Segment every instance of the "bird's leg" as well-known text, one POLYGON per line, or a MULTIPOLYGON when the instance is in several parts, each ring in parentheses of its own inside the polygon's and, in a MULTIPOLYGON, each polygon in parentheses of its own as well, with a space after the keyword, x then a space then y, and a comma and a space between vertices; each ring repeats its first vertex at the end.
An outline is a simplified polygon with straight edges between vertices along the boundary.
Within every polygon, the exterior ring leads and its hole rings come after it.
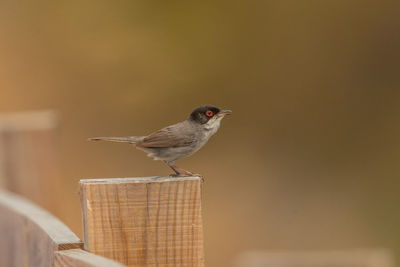
POLYGON ((194 174, 192 172, 188 171, 176 166, 177 165, 174 165, 170 167, 173 167, 174 170, 178 170, 178 173, 179 171, 182 175, 182 173, 189 176, 194 176, 194 174))
POLYGON ((195 175, 191 172, 183 169, 173 164, 166 161, 164 161, 176 174, 176 175, 180 176, 185 175, 189 176, 193 176, 195 175))
POLYGON ((175 165, 166 164, 177 174, 175 175, 180 175, 181 173, 173 166, 175 165))

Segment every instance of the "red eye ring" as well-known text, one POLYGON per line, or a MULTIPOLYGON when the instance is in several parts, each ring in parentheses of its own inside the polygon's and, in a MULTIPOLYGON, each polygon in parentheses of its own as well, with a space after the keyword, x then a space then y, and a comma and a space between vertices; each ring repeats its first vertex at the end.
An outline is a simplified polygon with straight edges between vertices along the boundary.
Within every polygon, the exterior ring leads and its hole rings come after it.
POLYGON ((214 115, 213 111, 209 110, 206 111, 206 116, 211 117, 214 115))

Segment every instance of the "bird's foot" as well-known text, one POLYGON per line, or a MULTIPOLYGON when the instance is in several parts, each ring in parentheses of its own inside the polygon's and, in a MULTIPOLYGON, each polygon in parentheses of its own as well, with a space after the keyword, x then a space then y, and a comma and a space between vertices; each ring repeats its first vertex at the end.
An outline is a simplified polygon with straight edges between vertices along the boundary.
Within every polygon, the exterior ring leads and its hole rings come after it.
POLYGON ((199 176, 198 174, 190 173, 173 173, 175 174, 171 174, 168 176, 175 177, 186 177, 199 176))
POLYGON ((187 175, 179 173, 181 174, 179 174, 176 173, 168 175, 171 177, 186 177, 187 175))
POLYGON ((176 173, 168 175, 171 177, 197 177, 201 178, 201 182, 204 183, 205 180, 203 176, 199 174, 189 173, 191 174, 183 173, 176 173))

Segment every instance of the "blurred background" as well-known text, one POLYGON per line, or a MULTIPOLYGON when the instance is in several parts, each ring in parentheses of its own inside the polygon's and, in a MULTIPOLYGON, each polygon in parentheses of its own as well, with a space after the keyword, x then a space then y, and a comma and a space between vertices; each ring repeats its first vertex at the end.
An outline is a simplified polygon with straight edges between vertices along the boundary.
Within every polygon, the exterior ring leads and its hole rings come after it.
POLYGON ((204 104, 212 104, 233 110, 233 115, 225 119, 219 132, 205 147, 193 156, 179 162, 178 166, 204 175, 204 213, 206 264, 211 267, 231 265, 237 255, 246 250, 317 249, 340 249, 374 247, 390 248, 400 257, 400 216, 399 211, 400 137, 400 1, 365 1, 216 1, 194 2, 172 1, 12 1, 4 0, 0 4, 0 112, 51 109, 57 110, 61 118, 58 141, 63 205, 56 214, 76 233, 82 234, 77 182, 83 178, 168 175, 171 171, 163 164, 146 158, 144 153, 124 144, 90 143, 85 140, 93 136, 143 135, 186 118, 194 107, 204 104))

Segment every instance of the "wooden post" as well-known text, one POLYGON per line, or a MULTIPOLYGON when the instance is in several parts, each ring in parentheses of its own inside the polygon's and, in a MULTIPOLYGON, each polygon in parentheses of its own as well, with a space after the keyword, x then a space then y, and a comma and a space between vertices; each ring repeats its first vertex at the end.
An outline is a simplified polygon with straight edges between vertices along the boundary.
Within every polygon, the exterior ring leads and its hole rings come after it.
POLYGON ((51 111, 38 111, 34 112, 13 113, 0 116, 0 187, 21 195, 33 201, 54 214, 59 215, 62 203, 57 200, 62 193, 61 189, 60 176, 57 155, 57 138, 58 122, 57 115, 51 111))
POLYGON ((201 189, 202 179, 198 177, 149 177, 150 178, 92 179, 80 181, 80 191, 84 230, 84 239, 85 249, 93 253, 113 259, 129 266, 183 266, 187 267, 196 266, 204 266, 203 237, 201 206, 201 189))

